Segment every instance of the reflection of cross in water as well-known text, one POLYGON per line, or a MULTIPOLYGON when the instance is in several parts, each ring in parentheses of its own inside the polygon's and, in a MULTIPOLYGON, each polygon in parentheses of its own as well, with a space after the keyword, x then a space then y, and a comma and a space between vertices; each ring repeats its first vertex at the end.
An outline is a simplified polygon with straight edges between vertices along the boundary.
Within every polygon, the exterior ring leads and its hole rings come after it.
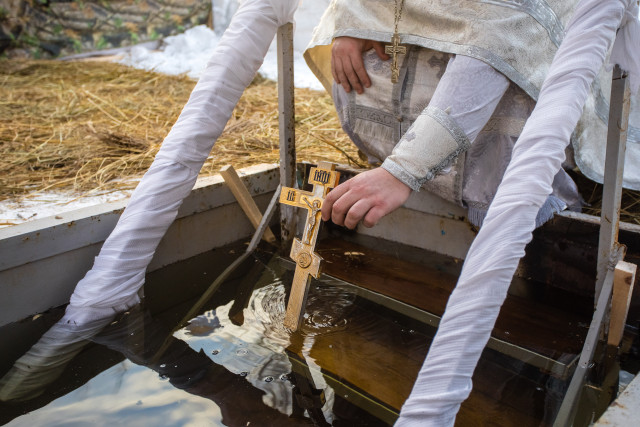
POLYGON ((320 272, 321 257, 314 252, 317 239, 322 205, 328 191, 336 185, 340 174, 335 171, 335 165, 325 162, 320 162, 317 168, 311 168, 309 183, 314 185, 313 192, 303 191, 292 188, 283 188, 280 197, 280 202, 291 206, 306 208, 308 212, 302 240, 295 238, 292 245, 290 256, 296 263, 296 268, 284 322, 285 326, 292 330, 297 330, 303 313, 308 291, 310 276, 317 278, 320 272))

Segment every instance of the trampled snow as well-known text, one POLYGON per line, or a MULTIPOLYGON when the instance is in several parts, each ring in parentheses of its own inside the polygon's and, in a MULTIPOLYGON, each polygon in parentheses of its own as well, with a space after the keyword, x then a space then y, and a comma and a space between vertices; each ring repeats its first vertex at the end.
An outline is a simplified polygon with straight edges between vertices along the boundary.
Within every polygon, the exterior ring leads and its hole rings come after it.
MULTIPOLYGON (((193 78, 198 78, 204 68, 223 32, 230 20, 230 16, 237 8, 237 0, 214 0, 214 23, 215 31, 203 25, 192 28, 179 35, 167 37, 159 50, 151 50, 142 46, 132 48, 119 62, 137 68, 170 74, 186 74, 193 78)), ((295 15, 294 52, 294 75, 296 87, 303 87, 322 90, 322 86, 307 66, 302 55, 311 38, 313 30, 323 12, 329 4, 329 0, 301 1, 301 3, 295 15)), ((277 79, 277 44, 274 39, 259 73, 270 79, 277 79)))
POLYGON ((187 30, 179 35, 167 37, 163 42, 161 50, 151 50, 142 46, 135 46, 117 62, 136 68, 173 75, 187 74, 196 80, 204 68, 208 59, 213 52, 219 40, 219 36, 212 30, 203 24, 187 30))

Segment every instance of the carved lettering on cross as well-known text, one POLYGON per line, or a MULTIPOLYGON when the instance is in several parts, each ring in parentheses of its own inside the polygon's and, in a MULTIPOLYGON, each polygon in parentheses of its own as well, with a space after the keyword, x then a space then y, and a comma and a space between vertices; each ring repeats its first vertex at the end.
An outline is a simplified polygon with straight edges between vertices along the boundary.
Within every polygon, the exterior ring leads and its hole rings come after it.
POLYGON ((314 185, 313 191, 309 192, 287 187, 283 188, 280 197, 280 202, 289 205, 307 209, 307 216, 302 239, 295 238, 291 249, 290 256, 296 264, 293 282, 285 317, 284 325, 293 331, 297 330, 303 315, 309 288, 310 276, 319 277, 322 258, 314 251, 320 226, 322 204, 329 190, 337 185, 339 177, 339 173, 335 171, 335 165, 328 162, 319 162, 317 168, 311 168, 308 182, 314 185))

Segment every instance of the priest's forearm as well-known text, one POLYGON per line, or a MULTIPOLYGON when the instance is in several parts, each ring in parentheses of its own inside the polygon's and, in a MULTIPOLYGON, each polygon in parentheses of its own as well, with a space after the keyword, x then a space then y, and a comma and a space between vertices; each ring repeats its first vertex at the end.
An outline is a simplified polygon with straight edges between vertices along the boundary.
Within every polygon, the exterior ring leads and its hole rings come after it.
POLYGON ((391 154, 381 166, 414 190, 419 190, 423 183, 433 178, 450 164, 452 160, 467 149, 488 121, 509 85, 508 79, 480 60, 463 56, 457 56, 451 60, 435 91, 430 103, 404 135, 391 154))

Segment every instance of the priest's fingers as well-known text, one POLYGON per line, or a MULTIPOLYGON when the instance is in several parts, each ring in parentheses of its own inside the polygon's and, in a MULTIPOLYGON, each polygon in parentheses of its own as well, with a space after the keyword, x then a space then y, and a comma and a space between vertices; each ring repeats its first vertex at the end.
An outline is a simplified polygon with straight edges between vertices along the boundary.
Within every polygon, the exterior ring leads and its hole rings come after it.
MULTIPOLYGON (((363 92, 362 86, 367 88, 371 86, 371 82, 365 68, 362 53, 352 54, 350 58, 353 71, 355 76, 353 78, 352 85, 359 95, 363 92), (354 80, 357 85, 354 85, 354 80)), ((351 82, 351 76, 350 79, 351 82)))
MULTIPOLYGON (((344 70, 343 58, 339 57, 334 57, 334 72, 336 75, 336 82, 341 85, 347 93, 351 92, 352 87, 351 86, 349 79, 346 74, 344 70)), ((348 62, 348 57, 347 60, 348 62)), ((350 62, 349 65, 350 67, 350 62)))
POLYGON ((337 200, 333 204, 331 212, 331 218, 334 223, 338 225, 345 226, 349 228, 354 228, 364 215, 368 209, 360 203, 359 210, 352 211, 353 207, 360 202, 369 203, 368 199, 363 196, 362 192, 354 191, 353 186, 337 200), (349 219, 348 224, 347 223, 347 218, 349 219))
POLYGON ((358 222, 364 219, 364 226, 373 226, 385 215, 391 212, 403 204, 411 194, 411 189, 384 169, 377 168, 358 175, 342 184, 329 193, 323 207, 323 219, 328 220, 329 216, 336 224, 354 228, 358 222))
POLYGON ((385 51, 385 47, 383 43, 378 41, 372 41, 371 43, 371 47, 375 50, 378 56, 381 60, 386 61, 390 59, 390 57, 385 51))
POLYGON ((341 68, 337 68, 338 76, 341 80, 342 84, 345 89, 345 91, 350 92, 351 89, 355 90, 360 95, 363 91, 362 85, 359 77, 355 70, 354 65, 352 61, 353 58, 349 56, 346 57, 342 57, 340 62, 341 68))
MULTIPOLYGON (((364 198, 356 201, 349 209, 344 219, 344 226, 349 229, 354 229, 363 218, 373 209, 372 204, 372 200, 369 198, 364 198)), ((374 225, 369 225, 363 221, 364 226, 370 227, 374 225)))
POLYGON ((348 94, 351 90, 351 86, 344 70, 345 60, 349 62, 348 66, 350 66, 349 55, 350 50, 354 49, 355 40, 347 37, 339 37, 334 40, 332 49, 331 62, 332 72, 335 82, 343 86, 344 89, 348 94))
POLYGON ((338 84, 342 85, 346 92, 350 92, 353 88, 359 93, 363 93, 363 85, 368 88, 371 83, 368 75, 365 70, 362 55, 365 50, 365 46, 372 43, 370 41, 349 37, 337 37, 333 42, 331 62, 332 74, 335 80, 338 84))
POLYGON ((324 200, 321 212, 322 212, 322 220, 327 221, 332 218, 332 214, 333 204, 344 194, 348 191, 350 184, 350 179, 330 191, 324 200))
POLYGON ((337 225, 344 226, 344 220, 351 206, 358 201, 358 195, 351 190, 352 178, 337 187, 330 192, 323 204, 323 219, 327 220, 330 219, 337 225))

